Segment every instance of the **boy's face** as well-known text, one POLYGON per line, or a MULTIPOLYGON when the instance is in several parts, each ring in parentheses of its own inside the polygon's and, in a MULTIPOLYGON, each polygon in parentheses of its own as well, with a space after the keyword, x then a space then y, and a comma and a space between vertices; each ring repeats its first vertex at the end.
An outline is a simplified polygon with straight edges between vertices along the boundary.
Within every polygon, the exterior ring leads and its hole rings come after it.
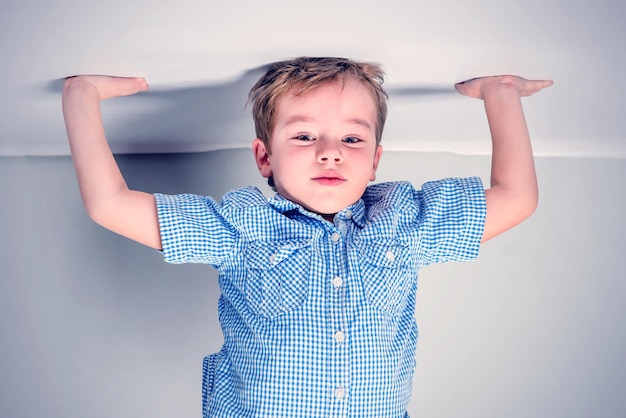
POLYGON ((271 153, 260 139, 254 139, 253 149, 259 170, 264 177, 273 177, 277 190, 281 195, 330 220, 334 214, 360 199, 369 181, 374 180, 376 171, 383 147, 376 145, 376 128, 377 114, 373 99, 367 89, 355 81, 349 80, 344 83, 330 83, 319 87, 300 96, 288 92, 279 100, 270 141, 271 153))

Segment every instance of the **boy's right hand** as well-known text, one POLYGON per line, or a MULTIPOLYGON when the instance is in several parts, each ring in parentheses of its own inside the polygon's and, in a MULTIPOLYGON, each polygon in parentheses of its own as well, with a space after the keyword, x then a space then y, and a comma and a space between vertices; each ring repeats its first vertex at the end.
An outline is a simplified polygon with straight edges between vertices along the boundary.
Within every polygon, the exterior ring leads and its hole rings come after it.
POLYGON ((100 100, 130 95, 149 89, 144 78, 131 78, 87 75, 67 78, 64 83, 62 105, 71 152, 77 175, 81 195, 88 214, 95 222, 112 231, 154 248, 161 249, 160 233, 155 200, 152 194, 129 189, 107 142, 100 113, 100 100))
POLYGON ((88 89, 97 92, 99 99, 104 100, 111 98, 132 95, 143 91, 148 90, 149 86, 144 78, 134 77, 117 77, 97 75, 82 75, 66 78, 64 84, 64 94, 75 89, 81 90, 88 89))

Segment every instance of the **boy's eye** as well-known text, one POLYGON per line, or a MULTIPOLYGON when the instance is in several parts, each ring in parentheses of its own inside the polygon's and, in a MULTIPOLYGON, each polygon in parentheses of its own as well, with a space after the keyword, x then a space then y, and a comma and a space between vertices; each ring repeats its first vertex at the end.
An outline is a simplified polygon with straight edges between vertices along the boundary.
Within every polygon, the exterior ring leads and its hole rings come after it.
POLYGON ((350 144, 355 144, 361 142, 361 139, 357 137, 348 137, 343 139, 343 142, 350 144))
POLYGON ((301 140, 304 141, 310 141, 314 140, 314 137, 308 134, 301 134, 296 136, 295 135, 295 139, 301 140))

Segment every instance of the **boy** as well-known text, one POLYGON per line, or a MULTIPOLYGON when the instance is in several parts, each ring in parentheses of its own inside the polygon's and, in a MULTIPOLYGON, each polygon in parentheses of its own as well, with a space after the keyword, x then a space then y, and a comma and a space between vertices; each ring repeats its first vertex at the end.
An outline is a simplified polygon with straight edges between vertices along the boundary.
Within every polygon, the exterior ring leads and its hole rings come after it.
POLYGON ((532 153, 520 99, 552 84, 548 81, 530 81, 511 76, 484 77, 457 84, 459 93, 484 100, 493 140, 491 188, 485 191, 478 178, 450 179, 427 183, 418 191, 405 181, 371 186, 383 150, 380 143, 387 111, 382 72, 377 66, 339 58, 301 58, 272 64, 250 92, 257 138, 251 144, 258 169, 278 194, 269 200, 253 187, 229 192, 219 203, 208 197, 192 195, 167 196, 128 190, 104 137, 98 101, 147 90, 146 80, 85 75, 65 80, 62 106, 83 202, 90 216, 104 227, 162 251, 167 262, 204 262, 220 270, 219 316, 224 336, 223 350, 204 359, 203 414, 208 417, 403 417, 410 396, 417 332, 413 316, 418 269, 428 263, 476 258, 479 244, 516 225, 531 214, 537 205, 537 188, 532 153))

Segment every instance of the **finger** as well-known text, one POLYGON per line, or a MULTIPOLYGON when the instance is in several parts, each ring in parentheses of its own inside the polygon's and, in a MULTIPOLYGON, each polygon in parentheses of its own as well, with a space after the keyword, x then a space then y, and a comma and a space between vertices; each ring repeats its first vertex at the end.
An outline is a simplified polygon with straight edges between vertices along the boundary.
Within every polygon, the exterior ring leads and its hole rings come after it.
POLYGON ((467 95, 469 90, 469 88, 467 84, 464 84, 464 82, 460 82, 462 83, 458 83, 454 86, 457 92, 463 95, 467 95))
POLYGON ((550 86, 553 85, 553 81, 551 80, 533 80, 529 82, 536 88, 545 88, 550 86))
POLYGON ((527 85, 527 86, 522 94, 526 96, 531 95, 545 88, 552 86, 555 83, 551 80, 531 80, 527 85))
POLYGON ((149 86, 146 79, 144 78, 137 78, 137 79, 139 86, 140 90, 145 90, 149 88, 149 86))
POLYGON ((471 83, 472 81, 476 80, 481 77, 475 77, 477 78, 473 78, 462 81, 455 84, 455 86, 458 86, 471 83))
POLYGON ((542 81, 538 89, 538 91, 549 87, 553 85, 555 83, 551 80, 542 80, 542 81))
POLYGON ((116 77, 111 79, 115 86, 116 90, 116 95, 121 96, 131 95, 143 91, 147 90, 149 87, 147 82, 144 78, 138 77, 116 77))
POLYGON ((139 92, 145 91, 149 89, 149 86, 146 79, 144 78, 138 78, 136 79, 138 91, 139 92))

